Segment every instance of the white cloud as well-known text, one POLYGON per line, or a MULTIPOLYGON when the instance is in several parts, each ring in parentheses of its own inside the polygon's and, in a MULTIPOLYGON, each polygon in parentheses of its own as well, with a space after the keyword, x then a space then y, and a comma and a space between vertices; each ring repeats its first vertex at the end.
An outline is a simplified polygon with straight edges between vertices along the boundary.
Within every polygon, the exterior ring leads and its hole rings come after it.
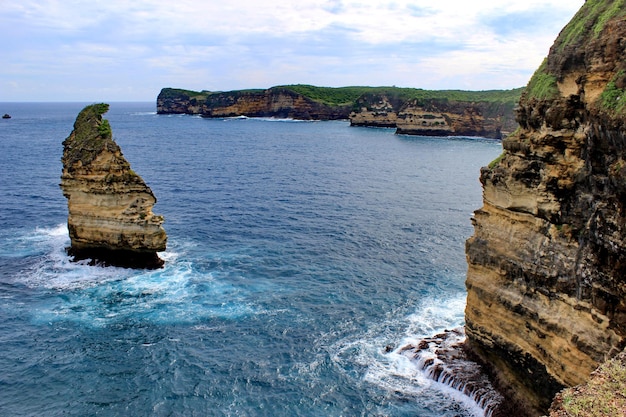
MULTIPOLYGON (((465 0, 285 0, 176 0, 105 0, 22 0, 18 2, 4 2, 0 10, 0 38, 4 40, 3 59, 7 62, 0 70, 0 78, 31 91, 46 91, 28 88, 28 84, 49 85, 71 78, 76 82, 76 95, 68 87, 68 99, 93 99, 79 96, 93 83, 109 82, 109 75, 114 73, 118 92, 157 90, 148 97, 111 97, 115 99, 151 99, 163 85, 190 88, 227 89, 258 87, 294 82, 303 82, 321 85, 390 84, 428 88, 511 88, 524 85, 562 27, 585 0, 514 0, 507 2, 488 0, 469 2, 465 0)), ((0 99, 9 100, 13 87, 5 92, 0 89, 0 99)))

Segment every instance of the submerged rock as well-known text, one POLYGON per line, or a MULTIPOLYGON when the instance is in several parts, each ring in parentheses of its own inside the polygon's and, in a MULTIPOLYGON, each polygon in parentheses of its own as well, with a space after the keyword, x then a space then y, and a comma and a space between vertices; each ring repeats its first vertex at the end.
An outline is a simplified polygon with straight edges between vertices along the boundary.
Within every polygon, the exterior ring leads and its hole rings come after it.
POLYGON ((102 116, 109 108, 108 104, 95 104, 86 107, 78 114, 72 132, 63 143, 64 149, 62 160, 63 168, 60 185, 64 195, 68 200, 68 226, 71 243, 68 253, 76 260, 91 259, 94 263, 137 268, 158 268, 164 264, 156 253, 165 250, 167 237, 162 225, 164 218, 151 212, 156 198, 140 176, 134 172, 113 139, 110 124, 102 116))

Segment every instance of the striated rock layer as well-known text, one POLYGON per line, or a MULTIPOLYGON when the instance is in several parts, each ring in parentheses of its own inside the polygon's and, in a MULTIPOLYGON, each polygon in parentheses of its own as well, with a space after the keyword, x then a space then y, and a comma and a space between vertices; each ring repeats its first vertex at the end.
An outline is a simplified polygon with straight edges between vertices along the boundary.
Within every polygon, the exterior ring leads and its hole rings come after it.
POLYGON ((154 215, 151 210, 157 199, 139 175, 132 170, 117 144, 113 141, 110 125, 102 116, 108 109, 108 104, 95 104, 86 107, 79 113, 70 136, 64 141, 63 168, 60 185, 64 195, 68 200, 68 224, 71 246, 68 251, 76 260, 91 259, 95 262, 126 267, 155 268, 162 266, 163 262, 156 253, 165 250, 167 236, 161 225, 164 220, 162 216, 154 215))
POLYGON ((244 116, 249 117, 266 117, 289 118, 301 120, 334 120, 347 119, 351 109, 351 105, 331 105, 316 101, 310 98, 284 87, 273 87, 266 90, 240 90, 225 92, 193 92, 186 90, 164 88, 157 98, 157 114, 199 114, 204 117, 215 118, 244 116))
POLYGON ((517 114, 520 129, 503 141, 504 154, 481 172, 484 205, 473 218, 475 231, 466 246, 468 264, 466 322, 467 345, 471 352, 490 367, 507 394, 518 401, 529 415, 545 414, 553 397, 561 388, 583 383, 598 365, 621 351, 626 341, 626 44, 626 7, 623 2, 589 0, 560 34, 543 65, 535 73, 522 97, 517 114))
POLYGON ((352 126, 387 127, 396 128, 399 134, 434 136, 477 136, 501 138, 517 128, 513 110, 522 89, 474 92, 466 91, 430 91, 417 89, 390 87, 342 87, 336 88, 295 85, 274 87, 264 90, 240 90, 224 92, 193 91, 169 88, 162 89, 157 98, 157 114, 200 114, 204 117, 215 118, 244 116, 249 117, 273 117, 306 120, 328 120, 349 119, 352 126))
POLYGON ((217 93, 209 95, 203 106, 201 114, 205 117, 231 117, 235 116, 291 118, 301 120, 333 120, 346 119, 351 107, 351 105, 333 106, 318 102, 286 88, 275 87, 267 90, 231 92, 225 93, 217 93))
POLYGON ((356 105, 357 109, 350 114, 350 121, 352 126, 395 127, 398 134, 429 136, 479 136, 500 139, 514 131, 518 127, 513 114, 513 102, 465 101, 460 101, 445 99, 418 99, 402 100, 390 94, 367 94, 358 99, 356 105))

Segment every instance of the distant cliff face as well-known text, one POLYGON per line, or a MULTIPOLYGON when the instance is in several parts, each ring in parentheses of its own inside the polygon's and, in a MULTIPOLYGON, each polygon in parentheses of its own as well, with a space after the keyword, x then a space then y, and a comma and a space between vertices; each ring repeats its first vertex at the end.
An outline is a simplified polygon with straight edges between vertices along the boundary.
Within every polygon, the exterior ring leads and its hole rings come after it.
POLYGON ((503 141, 504 155, 480 172, 483 189, 483 207, 474 214, 475 230, 466 247, 468 261, 466 327, 469 349, 489 365, 511 395, 527 406, 530 415, 546 412, 555 393, 561 388, 582 383, 599 364, 621 351, 626 341, 626 45, 626 7, 623 3, 604 0, 588 0, 555 42, 547 59, 534 75, 522 97, 517 115, 521 129, 503 141))
POLYGON ((517 128, 513 110, 521 90, 483 92, 431 91, 390 87, 351 87, 329 88, 297 85, 293 86, 272 87, 266 90, 241 90, 225 92, 195 92, 187 90, 164 88, 157 98, 157 113, 162 114, 200 114, 205 117, 273 117, 306 120, 329 120, 350 119, 351 126, 391 127, 397 129, 397 133, 406 134, 438 136, 478 136, 498 138, 510 133, 517 128), (415 99, 416 94, 426 98, 415 99))
POLYGON ((161 266, 162 262, 155 253, 166 249, 166 234, 162 227, 163 217, 154 215, 151 210, 156 200, 151 190, 132 169, 113 139, 110 124, 101 117, 108 109, 107 103, 88 106, 79 113, 70 136, 64 141, 63 168, 60 185, 64 195, 68 200, 68 226, 71 242, 70 254, 77 260, 88 259, 107 264, 129 267, 154 268, 161 266))
POLYGON ((350 114, 351 124, 355 126, 395 127, 398 134, 433 136, 477 136, 495 138, 499 139, 515 130, 517 126, 514 115, 512 102, 503 103, 447 100, 449 99, 416 99, 402 100, 387 94, 375 94, 361 96, 355 105, 357 109, 350 114))
POLYGON ((347 119, 351 109, 351 105, 330 105, 318 102, 288 89, 279 87, 274 87, 266 90, 242 90, 226 92, 210 93, 195 96, 184 90, 177 90, 181 93, 175 94, 173 89, 163 89, 157 98, 157 113, 164 114, 176 113, 181 114, 200 114, 205 117, 216 117, 214 118, 243 116, 250 117, 266 117, 289 118, 301 120, 334 120, 347 119))
POLYGON ((230 117, 242 115, 249 117, 266 117, 289 118, 301 120, 333 120, 346 119, 351 106, 332 106, 315 101, 302 95, 284 88, 273 88, 268 90, 252 92, 224 93, 213 94, 208 97, 203 108, 202 115, 208 117, 230 117))

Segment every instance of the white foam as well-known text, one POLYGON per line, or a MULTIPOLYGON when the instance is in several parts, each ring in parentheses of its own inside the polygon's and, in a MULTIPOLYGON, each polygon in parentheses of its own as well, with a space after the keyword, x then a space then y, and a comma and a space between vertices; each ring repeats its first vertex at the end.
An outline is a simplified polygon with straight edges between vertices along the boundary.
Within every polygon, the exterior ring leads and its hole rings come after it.
POLYGON ((165 267, 157 270, 138 270, 110 267, 89 266, 89 261, 73 262, 64 249, 70 244, 66 225, 60 225, 53 228, 40 228, 17 237, 16 241, 29 248, 28 256, 32 256, 32 262, 16 276, 16 280, 32 288, 41 288, 54 291, 59 297, 52 297, 33 314, 37 321, 77 320, 93 326, 99 326, 130 319, 140 319, 155 322, 183 322, 192 323, 212 317, 235 319, 256 313, 256 308, 248 302, 246 293, 225 281, 216 279, 211 271, 203 271, 195 267, 193 261, 185 258, 189 248, 186 244, 171 243, 175 250, 159 253, 165 261, 165 267))
MULTIPOLYGON (((400 352, 401 347, 456 327, 462 326, 464 321, 465 293, 448 298, 433 298, 422 301, 413 314, 406 316, 390 316, 389 320, 396 323, 382 323, 367 330, 365 334, 339 341, 332 348, 333 353, 332 361, 347 371, 355 367, 362 370, 362 380, 395 395, 407 396, 434 409, 447 406, 448 402, 439 400, 432 392, 438 392, 447 398, 452 400, 472 416, 483 417, 486 413, 472 398, 443 383, 433 380, 422 370, 423 366, 400 352), (388 334, 389 327, 400 329, 400 333, 388 334), (392 345, 397 347, 385 347, 392 345)), ((436 358, 433 351, 431 357, 436 358)))
POLYGON ((19 238, 31 245, 34 255, 39 255, 34 263, 29 267, 21 272, 19 279, 25 284, 34 287, 42 287, 60 290, 64 290, 88 287, 107 281, 117 279, 129 274, 123 268, 105 268, 89 266, 89 261, 73 262, 66 252, 66 248, 70 242, 66 225, 59 225, 53 228, 37 228, 33 233, 29 233, 19 238))

